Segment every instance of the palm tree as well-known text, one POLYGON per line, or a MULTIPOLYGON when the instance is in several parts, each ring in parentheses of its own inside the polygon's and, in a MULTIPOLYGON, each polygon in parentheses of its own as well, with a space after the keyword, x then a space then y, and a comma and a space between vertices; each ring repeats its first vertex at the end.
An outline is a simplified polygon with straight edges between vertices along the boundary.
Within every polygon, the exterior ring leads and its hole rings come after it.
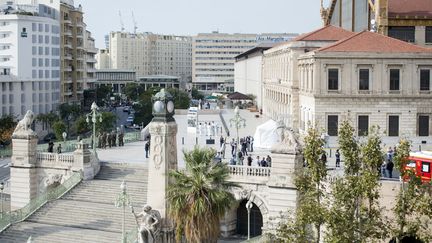
POLYGON ((184 157, 186 164, 186 169, 178 171, 171 171, 169 175, 172 182, 168 188, 168 192, 169 214, 176 224, 176 239, 179 243, 184 233, 187 242, 197 243, 202 242, 217 242, 220 232, 220 220, 224 215, 227 210, 233 206, 235 199, 230 189, 239 185, 228 181, 229 174, 229 170, 226 164, 218 163, 213 161, 216 151, 212 149, 195 147, 191 152, 184 152, 184 157))

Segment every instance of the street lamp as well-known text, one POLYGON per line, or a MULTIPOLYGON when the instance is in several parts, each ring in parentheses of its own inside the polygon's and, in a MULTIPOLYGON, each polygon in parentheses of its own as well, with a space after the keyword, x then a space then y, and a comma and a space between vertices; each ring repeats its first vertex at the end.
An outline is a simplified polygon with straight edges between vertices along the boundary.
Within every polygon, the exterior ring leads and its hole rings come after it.
POLYGON ((245 204, 247 210, 248 216, 248 238, 246 239, 250 240, 250 213, 253 206, 253 204, 251 200, 251 197, 246 204, 246 206, 245 204))
POLYGON ((237 150, 240 145, 239 142, 239 131, 238 133, 239 128, 244 127, 246 127, 246 120, 240 116, 240 113, 239 108, 237 105, 234 111, 234 117, 229 120, 230 122, 230 127, 233 127, 233 125, 236 129, 237 142, 236 151, 236 157, 237 163, 239 162, 239 158, 237 150))
POLYGON ((1 209, 0 214, 1 212, 1 218, 3 218, 3 212, 4 214, 3 209, 3 192, 4 188, 4 184, 3 180, 0 184, 0 189, 1 193, 0 197, 1 205, 0 211, 1 209))
POLYGON ((97 118, 99 118, 99 122, 102 122, 102 116, 100 112, 98 112, 99 107, 97 106, 95 102, 93 102, 91 106, 91 111, 90 113, 86 115, 86 122, 90 124, 90 117, 93 124, 93 128, 92 141, 92 145, 95 156, 96 154, 96 126, 97 118))
POLYGON ((127 193, 127 188, 126 183, 123 179, 123 181, 120 186, 121 191, 118 195, 116 200, 115 205, 118 208, 123 208, 123 212, 122 229, 122 243, 124 243, 126 242, 125 231, 125 208, 129 206, 130 206, 130 199, 128 194, 127 193))

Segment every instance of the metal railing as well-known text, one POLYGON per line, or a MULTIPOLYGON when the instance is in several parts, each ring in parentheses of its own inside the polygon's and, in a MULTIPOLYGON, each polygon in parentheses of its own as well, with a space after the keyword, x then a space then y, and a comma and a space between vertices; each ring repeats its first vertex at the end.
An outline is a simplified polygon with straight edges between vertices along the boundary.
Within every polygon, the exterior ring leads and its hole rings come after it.
POLYGON ((57 187, 43 193, 30 201, 27 205, 20 209, 10 212, 3 213, 0 218, 0 232, 4 231, 7 228, 11 225, 17 223, 24 221, 36 211, 46 204, 47 202, 58 199, 81 182, 82 180, 82 176, 81 172, 76 172, 62 184, 57 186, 57 187))

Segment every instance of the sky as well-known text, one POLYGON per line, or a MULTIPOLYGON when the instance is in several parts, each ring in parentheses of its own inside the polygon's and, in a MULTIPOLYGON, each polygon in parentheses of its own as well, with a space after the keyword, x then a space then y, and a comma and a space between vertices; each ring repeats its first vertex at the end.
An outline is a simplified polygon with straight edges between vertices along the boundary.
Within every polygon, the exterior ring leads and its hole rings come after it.
POLYGON ((137 23, 138 32, 151 32, 160 34, 193 35, 215 31, 226 33, 303 33, 312 31, 322 26, 320 15, 320 0, 314 0, 75 0, 75 5, 81 4, 84 12, 84 20, 87 25, 87 29, 91 31, 96 41, 96 48, 104 48, 104 36, 113 31, 119 31, 121 27, 119 14, 120 10, 126 31, 133 32, 132 10, 137 23))

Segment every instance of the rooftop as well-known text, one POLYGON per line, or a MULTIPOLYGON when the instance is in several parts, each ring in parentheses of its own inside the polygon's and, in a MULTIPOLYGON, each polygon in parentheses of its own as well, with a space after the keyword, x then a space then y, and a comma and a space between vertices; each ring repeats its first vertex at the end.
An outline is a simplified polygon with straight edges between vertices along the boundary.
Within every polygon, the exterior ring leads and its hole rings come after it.
POLYGON ((400 18, 413 17, 417 19, 428 18, 428 19, 432 18, 432 0, 389 0, 388 13, 389 18, 400 18))
POLYGON ((346 30, 342 28, 331 25, 326 26, 312 32, 307 33, 299 36, 296 38, 292 40, 294 41, 338 41, 353 35, 353 32, 346 30))
POLYGON ((432 53, 432 48, 427 48, 419 46, 412 44, 377 33, 367 31, 363 31, 325 47, 320 48, 315 52, 357 52, 390 53, 432 53))
POLYGON ((245 52, 240 54, 235 57, 235 59, 239 59, 243 57, 245 57, 251 54, 258 52, 262 52, 271 48, 274 46, 275 46, 276 43, 268 43, 266 44, 261 44, 246 51, 245 52))

